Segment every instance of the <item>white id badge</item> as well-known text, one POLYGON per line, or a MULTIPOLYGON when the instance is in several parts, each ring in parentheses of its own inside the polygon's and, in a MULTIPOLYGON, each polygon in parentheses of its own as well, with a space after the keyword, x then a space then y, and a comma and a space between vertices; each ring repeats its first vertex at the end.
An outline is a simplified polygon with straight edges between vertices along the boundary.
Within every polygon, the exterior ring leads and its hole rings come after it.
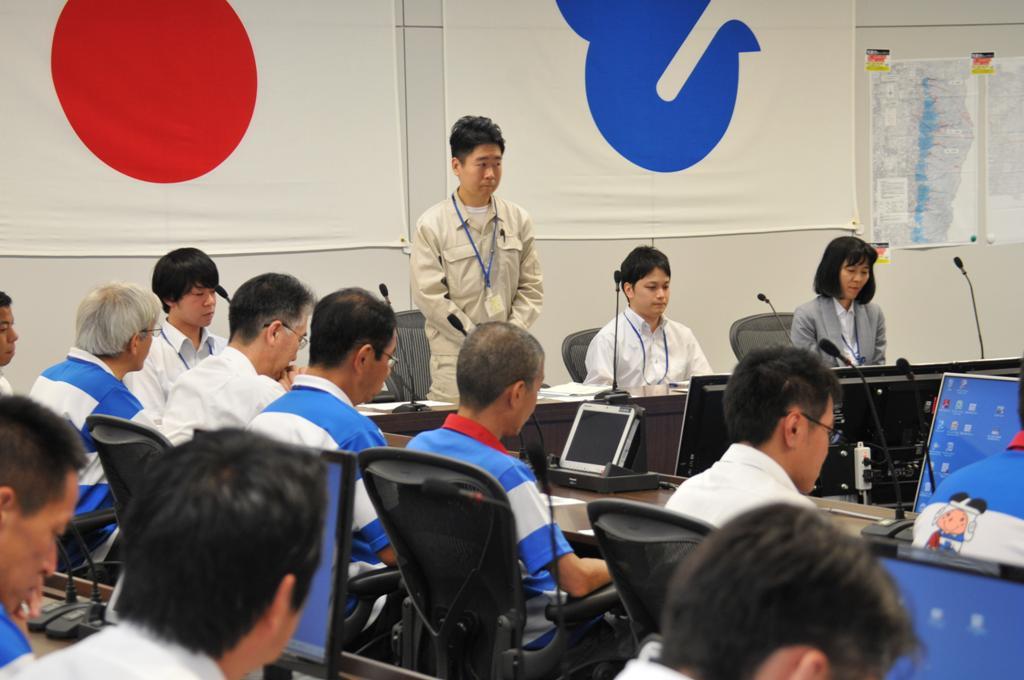
POLYGON ((491 320, 506 320, 506 313, 504 303, 500 296, 488 291, 485 303, 487 314, 491 320))

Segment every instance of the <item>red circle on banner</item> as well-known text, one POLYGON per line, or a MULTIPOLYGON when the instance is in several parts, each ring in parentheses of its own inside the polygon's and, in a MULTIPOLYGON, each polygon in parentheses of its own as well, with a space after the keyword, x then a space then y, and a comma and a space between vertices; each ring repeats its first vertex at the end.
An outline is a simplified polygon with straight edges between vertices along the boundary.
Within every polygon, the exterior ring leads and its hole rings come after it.
POLYGON ((50 65, 56 92, 69 123, 83 143, 102 161, 123 174, 148 182, 171 183, 192 180, 214 169, 232 153, 247 131, 256 102, 257 74, 254 53, 244 25, 226 0, 68 0, 55 27, 50 65))

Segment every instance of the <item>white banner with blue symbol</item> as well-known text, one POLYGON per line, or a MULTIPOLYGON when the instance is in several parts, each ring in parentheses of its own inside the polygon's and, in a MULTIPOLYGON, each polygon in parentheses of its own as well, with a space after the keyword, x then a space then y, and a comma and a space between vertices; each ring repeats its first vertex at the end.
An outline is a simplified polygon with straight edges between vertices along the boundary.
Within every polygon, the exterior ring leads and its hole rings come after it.
POLYGON ((854 9, 852 0, 518 0, 445 0, 445 81, 448 124, 466 114, 491 116, 502 128, 507 142, 500 195, 522 205, 533 215, 539 238, 635 238, 847 227, 856 219, 853 150, 854 9))

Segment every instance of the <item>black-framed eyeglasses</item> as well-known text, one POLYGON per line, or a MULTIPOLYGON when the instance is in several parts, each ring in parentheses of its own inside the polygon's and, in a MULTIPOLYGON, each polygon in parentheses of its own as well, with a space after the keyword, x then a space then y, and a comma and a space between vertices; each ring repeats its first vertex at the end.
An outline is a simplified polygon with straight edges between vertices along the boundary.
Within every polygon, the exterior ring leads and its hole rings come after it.
POLYGON ((827 425, 801 411, 800 415, 807 419, 808 421, 825 429, 829 436, 829 441, 831 445, 839 444, 845 442, 845 436, 841 431, 827 425))
MULTIPOLYGON (((308 337, 305 335, 300 335, 292 328, 287 324, 281 321, 281 326, 290 331, 290 332, 298 337, 298 349, 304 349, 308 344, 308 337)), ((273 324, 268 323, 263 325, 263 328, 266 328, 273 324)))

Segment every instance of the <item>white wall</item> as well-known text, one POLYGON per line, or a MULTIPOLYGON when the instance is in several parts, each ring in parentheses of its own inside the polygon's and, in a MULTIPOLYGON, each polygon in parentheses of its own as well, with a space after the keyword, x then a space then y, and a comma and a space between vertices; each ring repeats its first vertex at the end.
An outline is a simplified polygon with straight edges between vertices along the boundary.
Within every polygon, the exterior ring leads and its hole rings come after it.
MULTIPOLYGON (((980 244, 955 248, 896 252, 894 264, 878 266, 878 302, 884 307, 889 325, 890 361, 901 355, 915 362, 978 356, 966 286, 950 262, 955 254, 963 257, 975 283, 988 356, 1018 355, 1024 347, 1024 304, 1012 278, 1024 260, 1024 245, 992 246, 980 244)), ((674 265, 674 295, 669 314, 692 327, 716 370, 729 370, 736 363, 728 344, 728 328, 735 318, 768 310, 754 296, 764 291, 783 312, 810 298, 812 274, 826 242, 841 232, 795 232, 770 234, 659 240, 654 244, 668 254, 674 265)), ((113 278, 148 283, 153 258, 0 258, 0 288, 14 296, 17 327, 22 336, 15 360, 5 371, 18 391, 27 391, 38 372, 61 358, 72 339, 74 309, 88 287, 113 278)), ((448 169, 443 84, 442 0, 396 0, 398 46, 402 53, 399 76, 410 220, 444 196, 448 169)), ((896 56, 950 56, 988 48, 1004 55, 1024 55, 1024 4, 1016 0, 989 0, 968 4, 953 0, 857 0, 857 55, 867 47, 890 47, 896 56)), ((566 242, 540 241, 539 250, 545 273, 546 304, 535 331, 548 351, 548 383, 568 379, 560 358, 561 339, 571 331, 603 324, 613 312, 611 272, 637 241, 566 242)), ((375 289, 378 282, 387 281, 397 309, 409 306, 407 259, 400 251, 372 250, 217 258, 223 282, 231 291, 246 278, 269 270, 293 273, 322 294, 348 284, 375 289)), ((857 77, 858 201, 862 217, 868 214, 866 73, 857 77)), ((216 332, 227 333, 224 309, 213 326, 216 332)))

